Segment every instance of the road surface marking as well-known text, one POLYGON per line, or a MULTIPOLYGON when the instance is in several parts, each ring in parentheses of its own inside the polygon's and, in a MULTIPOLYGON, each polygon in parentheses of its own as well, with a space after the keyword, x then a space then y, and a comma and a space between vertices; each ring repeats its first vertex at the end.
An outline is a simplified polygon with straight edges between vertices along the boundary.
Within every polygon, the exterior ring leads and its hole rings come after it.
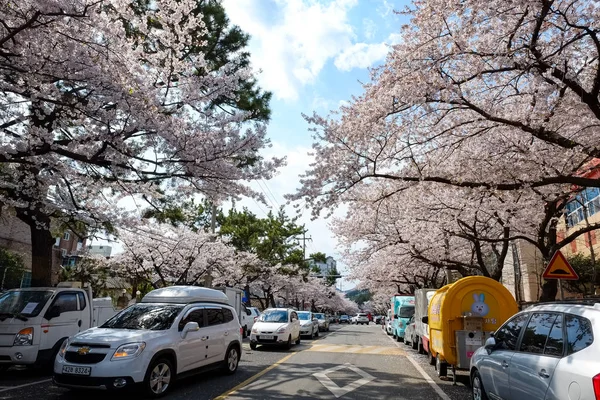
POLYGON ((375 377, 349 363, 345 363, 344 365, 340 365, 326 370, 325 371, 312 374, 337 398, 338 398, 374 380, 375 377), (348 369, 360 375, 362 378, 347 385, 340 387, 327 376, 327 374, 344 369, 348 369))
POLYGON ((337 353, 360 354, 385 355, 406 355, 405 351, 397 347, 375 346, 339 345, 316 344, 303 351, 316 352, 328 352, 337 353))
MULTIPOLYGON (((408 355, 406 357, 419 372, 422 376, 430 385, 440 397, 441 399, 446 400, 452 400, 441 388, 413 358, 408 355)), ((400 344, 396 342, 393 338, 388 336, 389 339, 393 341, 394 344, 398 347, 400 347, 400 344)))
POLYGON ((11 387, 4 388, 0 389, 0 392, 3 392, 17 389, 21 388, 35 385, 44 383, 51 382, 51 379, 47 379, 39 381, 38 381, 20 385, 11 387))
POLYGON ((242 388, 250 384, 258 379, 268 372, 275 368, 286 361, 298 352, 292 352, 286 356, 270 366, 254 375, 246 380, 237 385, 228 391, 213 399, 216 400, 222 400, 233 394, 242 388))

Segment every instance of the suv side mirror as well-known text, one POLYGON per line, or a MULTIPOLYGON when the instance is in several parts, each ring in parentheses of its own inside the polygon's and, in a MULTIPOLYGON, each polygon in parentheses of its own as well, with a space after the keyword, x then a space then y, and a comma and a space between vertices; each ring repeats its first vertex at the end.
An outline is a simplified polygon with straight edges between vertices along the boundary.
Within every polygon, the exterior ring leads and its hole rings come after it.
POLYGON ((54 305, 48 309, 44 316, 45 319, 49 321, 50 320, 59 316, 60 316, 61 312, 60 310, 60 306, 56 305, 54 305))
POLYGON ((250 309, 246 309, 246 313, 249 317, 250 315, 251 317, 252 313, 250 309))
POLYGON ((199 326, 197 322, 188 322, 184 327, 181 333, 181 337, 184 338, 185 338, 188 332, 199 331, 199 326))
POLYGON ((428 324, 428 316, 424 316, 423 318, 422 316, 422 323, 427 324, 428 324))

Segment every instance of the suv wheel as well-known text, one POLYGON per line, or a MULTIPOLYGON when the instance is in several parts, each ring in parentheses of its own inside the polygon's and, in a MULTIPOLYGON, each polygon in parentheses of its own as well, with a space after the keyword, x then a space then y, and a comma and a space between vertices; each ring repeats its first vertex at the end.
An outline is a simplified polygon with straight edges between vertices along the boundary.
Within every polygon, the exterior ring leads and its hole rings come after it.
POLYGON ((147 393, 150 397, 157 398, 166 394, 170 389, 172 385, 171 384, 174 380, 172 364, 168 359, 161 358, 152 362, 148 368, 144 382, 144 386, 147 393))
POLYGON ((481 379, 479 372, 477 370, 473 372, 472 381, 472 389, 473 399, 476 400, 488 400, 488 398, 485 392, 481 379))
POLYGON ((238 350, 236 346, 230 346, 226 354, 224 362, 224 370, 226 374, 234 374, 238 368, 239 362, 239 354, 238 350))

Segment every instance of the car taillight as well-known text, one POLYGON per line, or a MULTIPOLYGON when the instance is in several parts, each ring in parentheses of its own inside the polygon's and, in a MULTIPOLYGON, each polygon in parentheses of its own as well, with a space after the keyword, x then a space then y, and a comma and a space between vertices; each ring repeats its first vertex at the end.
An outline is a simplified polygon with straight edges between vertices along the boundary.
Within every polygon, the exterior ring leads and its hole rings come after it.
POLYGON ((596 400, 600 400, 600 373, 592 378, 594 391, 596 400))

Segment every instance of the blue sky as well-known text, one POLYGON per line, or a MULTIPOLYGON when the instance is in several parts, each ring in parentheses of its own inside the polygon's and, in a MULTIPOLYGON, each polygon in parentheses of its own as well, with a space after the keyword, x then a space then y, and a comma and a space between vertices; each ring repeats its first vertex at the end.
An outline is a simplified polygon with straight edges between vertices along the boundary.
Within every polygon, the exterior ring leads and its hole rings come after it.
MULTIPOLYGON (((314 111, 325 115, 330 110, 337 109, 342 102, 362 93, 360 82, 367 82, 369 78, 368 68, 383 63, 390 44, 398 43, 401 25, 408 22, 407 17, 395 14, 394 10, 403 10, 408 3, 400 0, 222 0, 230 20, 251 35, 250 48, 253 66, 258 73, 259 85, 273 93, 271 122, 267 131, 274 147, 264 154, 287 155, 288 163, 273 180, 252 185, 269 199, 270 205, 260 205, 250 199, 241 203, 260 216, 284 203, 283 195, 294 191, 298 186, 298 174, 303 173, 310 161, 308 154, 313 141, 301 113, 310 114, 314 111)), ((301 223, 305 223, 313 240, 307 244, 307 253, 318 251, 337 257, 337 243, 323 218, 312 222, 308 211, 301 217, 301 223)), ((350 282, 343 282, 343 290, 355 285, 350 282)))

